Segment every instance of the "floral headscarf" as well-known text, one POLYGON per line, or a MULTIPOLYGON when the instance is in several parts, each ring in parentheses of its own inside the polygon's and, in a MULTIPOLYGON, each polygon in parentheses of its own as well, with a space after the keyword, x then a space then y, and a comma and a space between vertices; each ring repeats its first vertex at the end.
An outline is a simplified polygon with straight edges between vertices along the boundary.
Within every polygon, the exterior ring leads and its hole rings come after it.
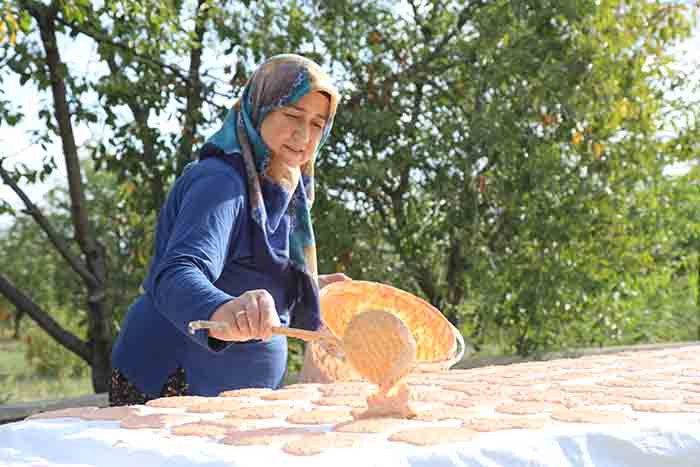
POLYGON ((301 302, 297 304, 293 313, 294 326, 309 329, 319 329, 320 319, 318 294, 316 250, 310 212, 314 197, 314 166, 316 155, 329 135, 337 107, 339 95, 329 76, 315 63, 301 56, 290 54, 273 56, 260 66, 248 81, 241 96, 227 115, 221 128, 207 140, 200 153, 200 159, 216 154, 232 157, 242 156, 246 170, 252 218, 258 228, 254 235, 256 243, 256 260, 265 265, 284 269, 288 262, 300 274, 299 291, 301 302), (318 148, 309 161, 300 171, 277 163, 261 137, 260 130, 264 118, 275 109, 293 104, 312 91, 324 92, 330 98, 330 110, 318 148), (289 251, 289 260, 278 255, 267 240, 276 230, 284 213, 290 214, 289 251))

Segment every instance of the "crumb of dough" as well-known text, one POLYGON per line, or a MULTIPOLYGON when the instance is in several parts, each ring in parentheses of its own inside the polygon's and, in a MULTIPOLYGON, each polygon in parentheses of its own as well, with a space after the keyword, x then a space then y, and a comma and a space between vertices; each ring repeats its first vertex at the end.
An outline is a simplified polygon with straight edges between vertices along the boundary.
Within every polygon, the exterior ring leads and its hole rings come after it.
POLYGON ((268 400, 312 400, 319 397, 319 392, 315 390, 303 389, 280 389, 261 395, 259 399, 268 400))
POLYGON ((622 389, 617 391, 611 391, 610 394, 634 399, 645 400, 664 400, 668 401, 681 399, 681 393, 677 391, 673 391, 661 389, 626 389, 622 389))
POLYGON ((694 405, 700 405, 700 395, 694 394, 696 395, 686 395, 683 399, 684 403, 694 405))
POLYGON ((183 424, 189 422, 199 421, 199 419, 195 417, 181 414, 151 414, 147 415, 131 415, 121 420, 120 425, 121 428, 130 429, 160 429, 174 425, 183 424))
POLYGON ((313 425, 320 424, 325 424, 338 423, 351 420, 353 419, 349 408, 331 407, 326 409, 316 408, 308 410, 300 410, 289 415, 286 419, 287 422, 295 424, 309 424, 313 425))
POLYGON ((551 415, 552 419, 563 422, 578 423, 587 423, 618 424, 631 422, 635 418, 626 414, 615 411, 609 411, 584 407, 578 407, 569 409, 565 408, 555 409, 551 415))
POLYGON ((679 389, 685 392, 700 393, 700 384, 691 383, 687 383, 678 386, 679 389))
POLYGON ((170 397, 162 397, 148 401, 145 405, 156 408, 188 408, 210 398, 202 396, 172 396, 170 397))
POLYGON ((629 398, 608 394, 593 393, 585 394, 581 393, 570 395, 562 405, 570 408, 592 406, 630 405, 633 401, 629 398))
POLYGON ((421 425, 420 423, 402 418, 391 418, 383 417, 381 418, 371 418, 359 419, 338 424, 333 427, 333 431, 337 432, 354 433, 381 433, 409 428, 416 424, 421 425))
POLYGON ((292 389, 313 390, 319 390, 325 385, 321 383, 295 383, 283 386, 281 389, 292 389))
POLYGON ((363 435, 352 433, 326 432, 328 433, 317 433, 305 435, 292 441, 286 443, 283 447, 283 451, 289 454, 303 456, 317 455, 324 451, 335 448, 348 448, 361 446, 367 439, 363 435))
POLYGON ((644 401, 640 401, 632 403, 632 408, 637 411, 644 412, 667 413, 700 413, 700 406, 696 405, 679 403, 680 402, 644 401))
POLYGON ((598 386, 617 388, 619 387, 628 388, 638 388, 646 386, 640 381, 636 380, 624 379, 620 378, 614 379, 606 379, 595 382, 598 386))
POLYGON ((511 396, 512 399, 517 402, 537 402, 559 404, 565 405, 571 396, 561 390, 553 389, 548 389, 550 390, 538 391, 533 390, 529 391, 519 392, 511 396))
POLYGON ((174 426, 171 429, 171 433, 176 436, 192 436, 212 438, 216 438, 227 434, 233 429, 224 425, 207 422, 192 422, 174 426))
POLYGON ((472 430, 482 432, 486 432, 517 429, 533 429, 538 430, 543 428, 547 422, 547 418, 535 417, 477 417, 463 422, 463 427, 472 430))
POLYGON ((258 397, 265 394, 269 393, 273 390, 269 388, 241 388, 243 389, 230 390, 224 391, 219 394, 219 397, 258 397))
POLYGON ((256 400, 252 398, 246 398, 240 397, 236 398, 224 397, 209 397, 197 402, 193 402, 186 410, 187 412, 196 413, 203 413, 226 412, 234 411, 244 407, 248 407, 252 404, 256 403, 256 400))
POLYGON ((412 388, 410 392, 410 400, 416 401, 439 402, 446 402, 459 400, 465 398, 465 394, 463 392, 439 389, 427 390, 423 390, 412 388))
POLYGON ((344 382, 342 383, 337 383, 324 385, 318 389, 323 395, 328 397, 343 396, 356 396, 363 397, 376 390, 376 385, 370 383, 358 382, 344 382))
POLYGON ((591 385, 569 384, 562 384, 557 387, 566 393, 601 393, 601 388, 596 386, 592 384, 591 385))
POLYGON ((220 440, 221 443, 231 445, 242 446, 265 445, 281 444, 290 441, 292 441, 309 432, 308 430, 297 427, 269 427, 230 433, 220 440))
POLYGON ((429 422, 435 422, 445 420, 455 419, 464 421, 469 420, 475 416, 475 411, 467 408, 452 406, 445 406, 441 405, 441 406, 432 407, 419 410, 415 418, 417 420, 429 422))
POLYGON ((391 441, 397 441, 411 444, 419 446, 425 446, 457 442, 470 441, 478 432, 462 427, 452 427, 440 426, 438 427, 429 427, 415 428, 396 432, 387 438, 391 441))
POLYGON ((324 406, 342 406, 356 408, 367 408, 367 403, 366 399, 360 396, 330 396, 328 397, 324 397, 314 400, 313 404, 324 406))
POLYGON ((478 407, 481 403, 487 400, 462 399, 461 399, 454 401, 449 401, 445 402, 446 405, 456 407, 467 408, 471 408, 478 407))
POLYGON ((260 405, 248 406, 226 413, 224 418, 251 419, 263 419, 283 417, 283 418, 294 412, 297 408, 289 404, 262 404, 260 405))
POLYGON ((410 405, 411 391, 405 383, 400 383, 387 392, 380 391, 367 397, 367 409, 362 412, 356 412, 352 415, 357 419, 383 417, 390 417, 406 419, 416 417, 415 409, 410 405))
POLYGON ((495 411, 500 413, 518 415, 534 415, 543 413, 549 411, 551 407, 550 404, 539 402, 514 402, 512 403, 507 403, 501 404, 495 407, 495 411))
POLYGON ((444 390, 460 392, 468 396, 476 397, 480 397, 486 395, 494 395, 496 392, 489 388, 488 385, 483 384, 471 383, 450 383, 441 386, 444 390))

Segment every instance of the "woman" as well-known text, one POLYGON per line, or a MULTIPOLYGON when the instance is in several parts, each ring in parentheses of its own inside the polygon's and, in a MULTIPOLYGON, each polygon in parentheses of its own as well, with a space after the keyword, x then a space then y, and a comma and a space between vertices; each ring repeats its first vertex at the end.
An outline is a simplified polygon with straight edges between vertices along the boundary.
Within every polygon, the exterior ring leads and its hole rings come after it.
POLYGON ((110 405, 139 404, 156 397, 186 394, 214 396, 222 391, 246 387, 280 387, 286 370, 287 338, 271 334, 271 327, 283 325, 315 330, 320 326, 318 287, 331 282, 349 279, 341 274, 317 277, 314 238, 309 212, 313 198, 313 171, 316 154, 330 133, 339 97, 328 76, 314 62, 297 55, 279 55, 268 60, 253 74, 222 126, 204 145, 197 161, 189 165, 175 183, 159 215, 154 254, 143 287, 145 292, 129 308, 113 351, 110 405), (187 334, 188 322, 203 319, 228 322, 231 331, 187 334))

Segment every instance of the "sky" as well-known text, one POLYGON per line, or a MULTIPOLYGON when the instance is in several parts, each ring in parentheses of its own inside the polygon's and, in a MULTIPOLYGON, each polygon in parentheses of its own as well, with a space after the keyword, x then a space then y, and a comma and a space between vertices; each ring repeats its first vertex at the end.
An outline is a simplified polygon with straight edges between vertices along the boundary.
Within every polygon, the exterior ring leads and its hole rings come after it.
MULTIPOLYGON (((23 87, 14 76, 6 76, 2 82, 4 94, 0 96, 17 103, 25 115, 25 120, 19 125, 12 127, 0 123, 0 152, 0 156, 6 157, 4 168, 11 168, 18 164, 25 164, 31 168, 41 167, 46 153, 54 153, 57 170, 44 182, 31 185, 23 184, 22 188, 32 201, 39 206, 43 206, 45 194, 53 187, 65 185, 65 167, 60 144, 57 139, 53 144, 47 146, 46 151, 37 144, 32 144, 30 132, 44 127, 40 119, 31 117, 38 114, 42 102, 50 100, 50 94, 37 94, 31 85, 23 87)), ((86 49, 91 50, 91 43, 79 37, 58 42, 62 57, 72 68, 76 66, 85 73, 94 73, 98 64, 95 58, 86 60, 86 49)), ((692 37, 677 46, 673 51, 678 60, 678 66, 685 70, 700 70, 700 23, 694 30, 692 37)), ((98 139, 101 135, 92 133, 87 126, 76 126, 74 130, 78 147, 89 141, 98 139)), ((7 201, 15 208, 22 208, 22 203, 13 191, 4 184, 0 184, 0 199, 7 201)), ((684 173, 688 168, 684 165, 678 165, 673 167, 668 167, 665 173, 671 175, 684 173)), ((10 215, 0 215, 0 229, 8 228, 12 221, 10 215)), ((177 121, 164 120, 159 124, 171 127, 180 125, 177 121)))

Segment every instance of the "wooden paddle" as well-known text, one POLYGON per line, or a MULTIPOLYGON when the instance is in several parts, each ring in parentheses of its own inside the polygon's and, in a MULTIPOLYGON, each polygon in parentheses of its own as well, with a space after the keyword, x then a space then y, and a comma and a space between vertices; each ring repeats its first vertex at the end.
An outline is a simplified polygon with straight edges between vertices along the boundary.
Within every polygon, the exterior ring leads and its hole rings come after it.
MULTIPOLYGON (((335 345, 342 346, 341 340, 328 333, 316 331, 312 331, 295 328, 274 326, 272 329, 273 334, 282 335, 307 341, 324 340, 329 342, 335 345)), ((190 334, 194 334, 197 330, 206 329, 220 331, 227 331, 231 328, 228 323, 222 321, 192 320, 188 325, 188 330, 190 334)))
MULTIPOLYGON (((369 310, 354 316, 349 322, 342 340, 328 333, 285 327, 272 327, 272 333, 309 341, 320 340, 328 342, 334 346, 334 350, 344 353, 347 360, 364 379, 378 385, 381 392, 386 392, 415 366, 416 350, 416 343, 410 331, 400 318, 389 312, 382 310, 369 310)), ((227 322, 198 320, 190 322, 188 326, 189 333, 193 334, 200 329, 208 329, 226 331, 231 328, 227 322)))

